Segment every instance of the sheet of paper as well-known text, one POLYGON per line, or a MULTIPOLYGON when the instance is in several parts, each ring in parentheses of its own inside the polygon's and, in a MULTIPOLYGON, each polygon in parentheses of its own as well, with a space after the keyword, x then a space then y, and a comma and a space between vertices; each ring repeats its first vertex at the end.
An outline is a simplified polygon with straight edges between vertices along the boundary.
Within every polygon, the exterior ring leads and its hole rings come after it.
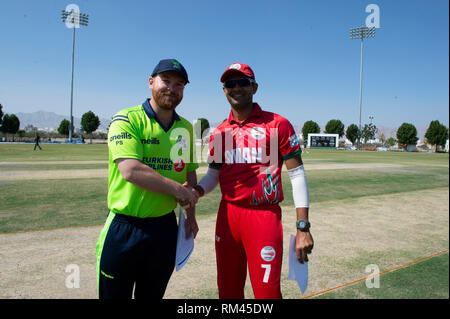
POLYGON ((193 232, 191 232, 186 240, 185 223, 185 216, 180 206, 179 211, 179 218, 178 231, 176 251, 176 262, 175 267, 178 272, 187 262, 194 249, 194 239, 193 232))
POLYGON ((303 295, 306 290, 308 282, 308 262, 300 263, 296 257, 295 244, 296 237, 292 234, 290 238, 289 253, 289 268, 288 279, 292 280, 296 280, 303 295))

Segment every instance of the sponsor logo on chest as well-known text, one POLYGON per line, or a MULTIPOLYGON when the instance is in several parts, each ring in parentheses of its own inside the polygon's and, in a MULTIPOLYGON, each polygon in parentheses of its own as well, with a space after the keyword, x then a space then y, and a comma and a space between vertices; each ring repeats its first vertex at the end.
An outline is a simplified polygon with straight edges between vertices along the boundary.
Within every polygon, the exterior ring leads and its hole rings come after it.
POLYGON ((230 150, 225 150, 225 164, 244 163, 262 163, 262 147, 243 147, 241 148, 237 148, 230 150))

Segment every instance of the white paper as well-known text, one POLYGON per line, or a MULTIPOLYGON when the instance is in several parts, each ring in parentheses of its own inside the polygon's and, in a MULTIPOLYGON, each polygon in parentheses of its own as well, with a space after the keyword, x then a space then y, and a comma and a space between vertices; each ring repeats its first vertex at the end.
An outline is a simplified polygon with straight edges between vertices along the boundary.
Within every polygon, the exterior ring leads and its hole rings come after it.
POLYGON ((180 206, 179 211, 179 216, 178 233, 176 251, 176 264, 175 262, 176 271, 179 271, 187 262, 194 249, 194 238, 192 230, 191 231, 188 238, 186 240, 185 223, 185 216, 180 206))
POLYGON ((303 295, 306 290, 308 282, 308 262, 305 262, 302 264, 298 261, 295 250, 296 238, 293 234, 290 238, 289 253, 289 268, 288 279, 292 280, 296 280, 303 295))

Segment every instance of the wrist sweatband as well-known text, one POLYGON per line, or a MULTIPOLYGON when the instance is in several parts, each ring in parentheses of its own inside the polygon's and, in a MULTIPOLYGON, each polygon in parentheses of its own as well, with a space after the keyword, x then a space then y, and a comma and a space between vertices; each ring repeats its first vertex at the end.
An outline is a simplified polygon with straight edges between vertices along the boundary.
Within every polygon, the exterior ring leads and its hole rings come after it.
POLYGON ((294 203, 296 208, 303 207, 309 207, 309 194, 307 182, 305 173, 303 165, 298 166, 298 167, 288 170, 288 173, 291 180, 293 195, 294 203))

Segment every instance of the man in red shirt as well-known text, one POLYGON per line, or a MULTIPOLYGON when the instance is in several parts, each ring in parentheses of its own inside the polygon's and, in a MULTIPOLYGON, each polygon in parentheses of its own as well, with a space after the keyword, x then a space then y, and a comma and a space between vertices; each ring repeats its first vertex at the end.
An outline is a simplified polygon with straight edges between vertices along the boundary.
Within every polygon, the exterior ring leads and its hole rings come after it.
POLYGON ((220 182, 222 197, 216 223, 216 251, 219 298, 244 298, 244 289, 248 267, 255 298, 281 298, 280 281, 283 245, 280 203, 283 199, 281 171, 284 161, 292 182, 294 199, 297 216, 296 253, 300 262, 308 261, 307 254, 311 253, 313 246, 313 239, 309 231, 308 210, 309 204, 307 184, 301 157, 301 149, 294 130, 289 121, 280 115, 262 110, 258 104, 253 102, 253 96, 258 88, 253 71, 247 64, 234 63, 226 69, 221 78, 224 93, 231 106, 231 111, 228 119, 218 126, 211 136, 208 159, 209 165, 208 172, 194 188, 199 197, 211 191, 220 182))

